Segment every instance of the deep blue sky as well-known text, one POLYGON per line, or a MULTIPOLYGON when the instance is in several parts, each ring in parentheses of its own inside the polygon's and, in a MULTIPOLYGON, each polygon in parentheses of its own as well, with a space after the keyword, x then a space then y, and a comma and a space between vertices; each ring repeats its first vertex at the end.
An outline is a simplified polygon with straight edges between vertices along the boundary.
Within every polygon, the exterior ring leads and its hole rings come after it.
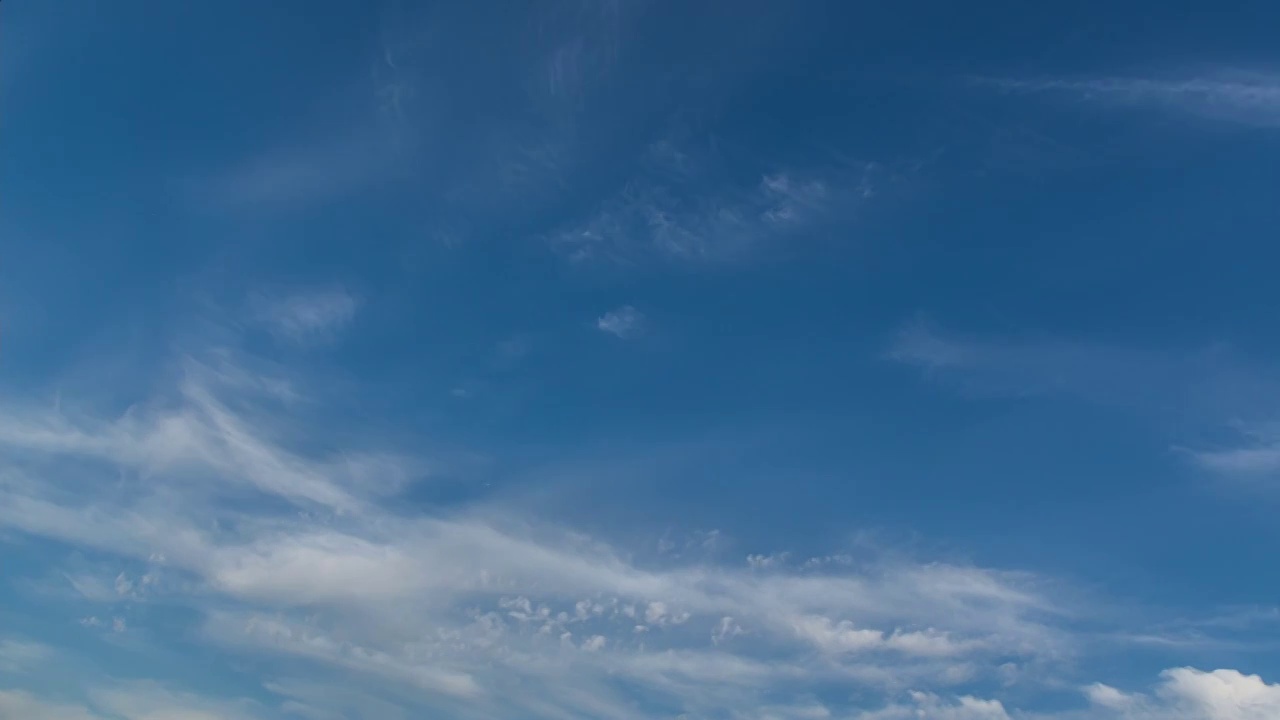
POLYGON ((455 717, 1264 720, 1280 714, 1280 522, 1280 281, 1280 64, 1275 3, 601 2, 8 2, 0 6, 0 611, 0 717, 93 720, 455 717))

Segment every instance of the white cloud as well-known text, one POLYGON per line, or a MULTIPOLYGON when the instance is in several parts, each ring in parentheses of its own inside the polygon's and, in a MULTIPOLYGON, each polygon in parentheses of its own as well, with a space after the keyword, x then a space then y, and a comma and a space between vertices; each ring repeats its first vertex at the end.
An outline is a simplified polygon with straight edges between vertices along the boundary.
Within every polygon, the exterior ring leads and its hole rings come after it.
POLYGON ((1000 701, 981 699, 969 696, 963 696, 950 700, 925 692, 911 692, 906 702, 891 705, 882 709, 863 713, 855 716, 859 720, 1010 720, 1010 716, 1000 701))
POLYGON ((645 320, 644 315, 630 305, 626 305, 602 315, 597 321, 596 325, 599 330, 622 339, 631 339, 643 331, 645 320))
POLYGON ((340 288, 305 292, 276 297, 263 295, 255 296, 251 304, 252 317, 281 340, 301 345, 309 345, 330 341, 353 320, 360 304, 357 298, 340 288))
POLYGON ((895 630, 891 632, 860 628, 847 620, 836 622, 826 616, 804 616, 793 619, 792 623, 798 636, 822 652, 839 654, 889 650, 909 655, 942 657, 963 654, 975 647, 953 642, 946 633, 930 629, 919 631, 907 631, 895 630))
POLYGON ((1088 699, 1105 717, 1120 720, 1271 720, 1280 717, 1280 684, 1269 684, 1257 675, 1247 675, 1233 669, 1220 669, 1209 672, 1185 667, 1166 670, 1162 675, 1162 681, 1152 694, 1127 693, 1103 684, 1094 684, 1085 689, 1088 699))
MULTIPOLYGON (((406 708, 477 717, 646 717, 627 700, 627 692, 643 692, 658 708, 694 714, 729 708, 742 713, 830 683, 845 683, 872 695, 1001 678, 1003 664, 1048 668, 1082 649, 1069 628, 1071 615, 1086 612, 1042 578, 1023 573, 866 553, 854 561, 789 564, 779 555, 723 565, 705 553, 667 554, 644 564, 624 548, 537 520, 501 503, 408 514, 396 494, 403 483, 379 481, 381 475, 407 476, 414 460, 342 446, 361 434, 346 426, 338 433, 309 421, 324 395, 310 395, 305 413, 264 396, 260 385, 191 357, 175 380, 121 415, 104 417, 64 401, 54 410, 9 402, 0 404, 0 526, 107 558, 94 570, 58 568, 89 596, 104 602, 142 601, 187 607, 200 620, 195 637, 231 655, 273 656, 317 682, 334 675, 352 680, 352 691, 391 697, 406 708), (353 472, 349 457, 382 458, 353 472)), ((321 718, 329 707, 304 693, 283 693, 292 713, 321 718)), ((990 711, 997 706, 936 700, 937 713, 990 711)), ((146 635, 145 616, 129 616, 130 634, 146 635)), ((128 716, 119 700, 108 712, 128 716)), ((93 624, 115 626, 110 614, 93 624)), ((242 716, 260 709, 236 706, 242 716)))
POLYGON ((889 562, 879 567, 817 574, 784 569, 768 573, 674 557, 662 567, 638 567, 621 550, 493 508, 433 517, 405 516, 362 474, 353 474, 346 463, 293 451, 275 439, 298 435, 299 417, 258 404, 253 384, 230 383, 192 359, 172 392, 144 400, 120 418, 101 418, 63 404, 56 412, 7 403, 0 410, 0 439, 15 482, 0 483, 0 526, 137 563, 163 564, 166 582, 143 581, 157 571, 115 571, 96 582, 94 594, 127 599, 143 590, 169 605, 216 594, 223 609, 207 615, 205 638, 232 652, 277 654, 404 689, 424 703, 549 716, 583 706, 625 715, 615 683, 640 683, 670 702, 693 708, 714 706, 731 686, 743 702, 777 684, 856 675, 873 686, 882 681, 839 656, 819 661, 807 651, 813 641, 798 637, 790 618, 811 618, 817 627, 840 633, 846 620, 882 634, 877 651, 904 678, 927 678, 943 672, 936 643, 955 641, 952 654, 972 658, 994 653, 1034 656, 1058 654, 1071 644, 1056 624, 1057 611, 1026 576, 964 566, 889 562), (711 651, 739 634, 752 638, 737 654, 711 651), (538 693, 512 695, 507 689, 538 677, 538 693), (112 491, 96 492, 92 477, 115 478, 112 491), (271 502, 243 503, 246 489, 271 502), (936 639, 923 629, 944 621, 936 639), (633 633, 639 621, 649 632, 633 633))
POLYGON ((1066 94, 1085 101, 1124 107, 1146 107, 1174 111, 1220 121, 1259 127, 1280 127, 1280 76, 1272 74, 1223 71, 1200 77, 1170 78, 1114 77, 1075 79, 990 79, 982 81, 1011 92, 1066 94))

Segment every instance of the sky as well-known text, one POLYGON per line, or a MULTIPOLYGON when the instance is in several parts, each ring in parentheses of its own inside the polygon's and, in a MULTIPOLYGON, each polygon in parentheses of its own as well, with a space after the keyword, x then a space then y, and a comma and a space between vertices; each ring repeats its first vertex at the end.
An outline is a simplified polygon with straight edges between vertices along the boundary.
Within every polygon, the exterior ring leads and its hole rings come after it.
POLYGON ((899 2, 576 0, 445 2, 9 0, 0 5, 0 720, 575 720, 1273 720, 1280 717, 1280 282, 1280 58, 1276 2, 899 2))

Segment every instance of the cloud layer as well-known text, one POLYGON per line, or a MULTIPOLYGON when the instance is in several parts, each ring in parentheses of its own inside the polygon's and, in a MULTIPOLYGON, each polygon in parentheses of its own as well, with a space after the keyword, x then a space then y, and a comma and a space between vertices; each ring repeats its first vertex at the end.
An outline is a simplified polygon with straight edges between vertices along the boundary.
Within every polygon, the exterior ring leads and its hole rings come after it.
MULTIPOLYGON (((311 717, 371 717, 430 708, 460 716, 595 717, 642 718, 664 715, 760 717, 1007 717, 1003 704, 964 693, 1015 675, 1034 685, 1087 648, 1073 627, 1087 607, 1036 575, 866 551, 808 560, 777 552, 728 563, 697 555, 643 562, 624 549, 494 503, 446 511, 412 508, 405 495, 428 460, 396 448, 350 445, 351 432, 320 432, 273 390, 281 379, 257 376, 243 354, 223 348, 183 357, 175 383, 112 417, 81 408, 6 402, 0 412, 0 438, 6 460, 0 491, 0 526, 106 559, 91 569, 60 573, 97 618, 131 606, 186 607, 195 612, 194 636, 230 655, 266 658, 280 674, 262 678, 266 699, 215 711, 193 698, 136 686, 90 695, 81 705, 43 701, 18 690, 2 696, 11 717, 33 712, 67 718, 260 717, 271 704, 311 717), (880 708, 861 712, 828 692, 838 686, 882 698, 880 708), (324 683, 293 678, 354 677, 353 697, 332 701, 324 683)), ((1147 699, 1092 689, 1095 703, 1146 707, 1195 684, 1182 675, 1169 676, 1181 684, 1147 699)), ((3 654, 11 663, 43 657, 22 643, 8 642, 3 654)), ((115 634, 133 633, 135 623, 113 622, 115 634)), ((310 414, 325 398, 304 392, 310 414)), ((85 624, 87 632, 107 629, 101 622, 85 624)), ((961 357, 951 350, 929 357, 961 357)))

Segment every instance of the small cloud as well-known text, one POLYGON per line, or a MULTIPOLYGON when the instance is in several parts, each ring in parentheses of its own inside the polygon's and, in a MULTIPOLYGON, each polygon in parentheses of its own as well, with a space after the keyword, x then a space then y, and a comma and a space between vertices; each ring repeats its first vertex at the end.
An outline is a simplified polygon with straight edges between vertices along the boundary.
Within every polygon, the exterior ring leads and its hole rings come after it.
POLYGON ((341 288, 301 293, 280 297, 257 296, 251 302, 253 317, 279 339, 298 345, 312 345, 330 341, 353 320, 360 304, 357 298, 341 288))
POLYGON ((601 331, 615 336, 621 339, 630 339, 635 337, 643 331, 645 323, 645 316, 629 304, 607 313, 597 319, 596 327, 601 331))
POLYGON ((731 617, 725 615, 721 620, 712 633, 712 640, 713 644, 718 645, 744 633, 744 631, 738 623, 731 617))
POLYGON ((127 630, 127 626, 126 622, 123 618, 117 617, 112 619, 112 632, 117 633, 122 633, 127 630))
POLYGON ((756 570, 763 570, 775 568, 783 566, 790 561, 790 553, 784 552, 766 555, 762 554, 751 554, 747 556, 747 562, 749 567, 756 570))

